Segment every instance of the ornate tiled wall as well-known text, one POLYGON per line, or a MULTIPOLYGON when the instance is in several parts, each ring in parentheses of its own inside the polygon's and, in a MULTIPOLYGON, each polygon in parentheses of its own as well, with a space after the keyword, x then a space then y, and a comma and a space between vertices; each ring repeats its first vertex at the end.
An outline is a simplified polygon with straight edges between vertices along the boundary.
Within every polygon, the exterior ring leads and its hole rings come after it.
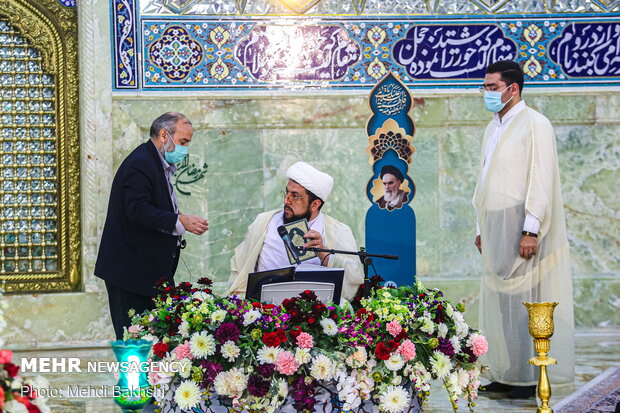
MULTIPOLYGON (((279 206, 286 168, 299 158, 314 163, 334 176, 337 184, 324 211, 349 224, 359 243, 364 239, 363 220, 369 204, 364 191, 371 172, 364 150, 367 144, 364 128, 369 115, 364 87, 334 92, 324 86, 271 88, 263 92, 203 89, 150 90, 138 70, 134 75, 137 91, 120 90, 115 65, 114 20, 110 17, 108 1, 84 0, 80 3, 81 149, 82 153, 83 293, 8 297, 7 328, 3 334, 12 348, 103 344, 112 337, 104 287, 92 274, 113 174, 125 155, 145 138, 152 119, 169 109, 184 112, 195 124, 195 137, 190 148, 190 158, 175 181, 182 210, 207 216, 211 229, 202 237, 190 235, 178 272, 178 280, 194 280, 204 275, 215 278, 219 292, 225 288, 232 249, 240 242, 249 223, 258 212, 279 206)), ((575 281, 575 305, 577 325, 620 325, 620 259, 618 245, 620 209, 616 188, 620 175, 620 94, 616 88, 525 88, 526 103, 548 115, 556 129, 575 281)), ((473 91, 433 90, 412 85, 415 104, 411 114, 418 127, 413 143, 417 150, 409 173, 417 184, 417 195, 410 205, 417 214, 417 277, 428 285, 444 289, 449 297, 463 299, 470 305, 466 317, 475 324, 477 309, 479 257, 472 243, 475 229, 471 201, 479 153, 481 129, 491 117, 483 108, 480 95, 473 91)), ((595 2, 580 2, 592 12, 604 12, 595 2)), ((135 4, 128 0, 122 4, 156 6, 156 2, 135 4)), ((475 2, 455 2, 476 9, 475 2)), ((368 0, 365 5, 375 7, 378 2, 368 0)), ((246 7, 257 7, 255 2, 248 0, 246 7)), ((488 5, 512 2, 480 2, 488 5)), ((168 5, 184 3, 161 0, 168 5)), ((608 10, 601 18, 610 19, 608 10)))

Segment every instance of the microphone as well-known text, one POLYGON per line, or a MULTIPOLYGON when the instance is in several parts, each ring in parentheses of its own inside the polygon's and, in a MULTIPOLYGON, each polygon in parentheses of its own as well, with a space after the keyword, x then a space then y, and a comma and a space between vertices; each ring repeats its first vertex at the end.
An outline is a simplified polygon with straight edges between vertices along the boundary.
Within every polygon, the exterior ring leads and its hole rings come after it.
POLYGON ((297 264, 300 264, 298 248, 293 244, 289 236, 289 234, 285 227, 282 225, 277 228, 277 231, 283 242, 286 248, 291 254, 295 260, 297 264))

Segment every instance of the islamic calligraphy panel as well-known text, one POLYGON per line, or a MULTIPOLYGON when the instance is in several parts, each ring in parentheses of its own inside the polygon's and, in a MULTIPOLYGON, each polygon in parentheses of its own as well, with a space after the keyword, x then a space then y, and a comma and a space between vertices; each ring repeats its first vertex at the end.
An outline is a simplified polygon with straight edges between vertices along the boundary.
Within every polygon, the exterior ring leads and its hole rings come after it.
POLYGON ((620 22, 613 23, 594 22, 590 23, 572 23, 567 25, 559 36, 551 42, 549 53, 551 59, 558 64, 567 76, 578 78, 588 78, 596 76, 605 76, 620 77, 620 22))
POLYGON ((261 25, 253 28, 247 37, 239 41, 234 55, 252 77, 260 81, 269 82, 277 80, 298 81, 334 81, 343 78, 349 67, 358 62, 361 52, 359 45, 350 39, 345 29, 337 25, 261 25))
MULTIPOLYGON (((498 59, 512 58, 524 65, 528 84, 542 87, 599 84, 620 86, 618 45, 612 43, 620 34, 620 13, 607 13, 606 17, 547 15, 528 17, 518 16, 488 19, 469 16, 467 20, 448 18, 348 18, 332 19, 325 17, 311 20, 267 18, 154 18, 138 17, 140 30, 135 43, 130 30, 124 29, 115 50, 117 58, 116 89, 162 90, 172 88, 187 90, 214 89, 257 89, 313 87, 368 90, 390 70, 404 83, 418 88, 469 87, 479 84, 489 63, 498 59)), ((128 16, 118 28, 129 28, 128 16)))
POLYGON ((496 60, 515 59, 517 52, 517 43, 505 37, 500 27, 494 24, 466 25, 415 25, 407 33, 404 39, 397 41, 392 49, 392 57, 395 63, 404 67, 408 75, 413 79, 447 79, 470 78, 483 78, 488 65, 496 60))

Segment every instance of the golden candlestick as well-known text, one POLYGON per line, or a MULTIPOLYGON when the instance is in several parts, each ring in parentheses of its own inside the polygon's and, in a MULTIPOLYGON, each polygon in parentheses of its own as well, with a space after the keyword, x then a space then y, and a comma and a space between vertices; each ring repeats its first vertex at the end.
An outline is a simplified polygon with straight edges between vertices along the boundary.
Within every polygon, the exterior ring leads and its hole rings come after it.
POLYGON ((546 365, 557 364, 557 360, 547 356, 550 348, 550 342, 549 338, 553 335, 554 331, 553 313, 555 308, 558 304, 557 302, 545 303, 522 303, 527 308, 529 319, 528 325, 530 334, 534 339, 534 347, 539 356, 528 359, 528 363, 540 367, 540 373, 538 383, 538 396, 541 400, 541 404, 536 413, 554 413, 548 403, 551 396, 551 388, 546 369, 546 365))

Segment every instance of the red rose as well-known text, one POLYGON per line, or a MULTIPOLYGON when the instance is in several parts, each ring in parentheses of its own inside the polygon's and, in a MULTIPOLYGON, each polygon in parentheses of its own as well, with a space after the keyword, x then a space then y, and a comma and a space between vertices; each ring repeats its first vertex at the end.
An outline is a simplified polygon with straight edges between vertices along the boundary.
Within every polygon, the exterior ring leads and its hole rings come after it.
POLYGON ((285 331, 280 329, 275 332, 280 343, 286 342, 287 341, 287 337, 285 331))
POLYGON ((375 352, 376 357, 380 360, 388 360, 390 357, 391 351, 382 343, 378 343, 376 347, 375 352))
POLYGON ((257 302, 253 302, 252 304, 253 308, 259 308, 261 307, 261 303, 257 302))
POLYGON ((262 340, 265 345, 269 347, 278 347, 281 342, 278 338, 276 333, 263 333, 262 340))
POLYGON ((311 316, 308 320, 309 325, 310 324, 314 324, 316 321, 316 319, 312 317, 311 316))
POLYGON ((10 377, 13 378, 17 376, 18 372, 20 367, 14 364, 9 362, 9 363, 4 364, 4 366, 10 377))
POLYGON ((289 333, 289 335, 292 339, 292 341, 295 341, 302 331, 300 326, 295 326, 289 333))
POLYGON ((156 356, 163 358, 166 354, 168 351, 169 347, 170 346, 166 343, 159 342, 154 345, 153 346, 153 350, 156 356))
POLYGON ((276 307, 274 304, 265 304, 264 306, 263 304, 263 309, 266 310, 270 310, 276 307))

